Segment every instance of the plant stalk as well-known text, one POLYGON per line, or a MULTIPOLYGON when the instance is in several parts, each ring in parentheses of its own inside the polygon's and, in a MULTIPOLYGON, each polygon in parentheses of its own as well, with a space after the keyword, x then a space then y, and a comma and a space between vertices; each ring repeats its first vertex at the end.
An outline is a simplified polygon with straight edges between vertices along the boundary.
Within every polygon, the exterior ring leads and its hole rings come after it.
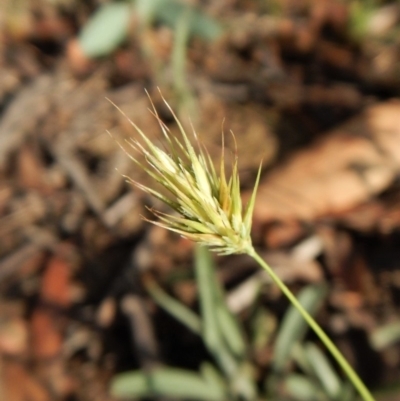
POLYGON ((345 358, 336 346, 310 314, 308 313, 290 290, 276 274, 273 270, 259 255, 253 248, 247 249, 247 254, 257 261, 262 268, 267 271, 271 278, 302 316, 315 333, 323 343, 337 362, 341 367, 361 396, 364 401, 375 401, 373 396, 358 375, 345 358))

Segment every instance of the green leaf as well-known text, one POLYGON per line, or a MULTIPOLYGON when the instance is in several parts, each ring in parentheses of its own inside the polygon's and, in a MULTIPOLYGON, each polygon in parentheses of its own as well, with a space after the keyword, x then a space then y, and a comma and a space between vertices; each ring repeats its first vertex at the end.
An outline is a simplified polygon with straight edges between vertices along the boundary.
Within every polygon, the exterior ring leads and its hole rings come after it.
MULTIPOLYGON (((295 344, 303 340, 306 333, 309 328, 306 322, 294 306, 291 306, 285 315, 278 333, 274 351, 273 364, 274 371, 282 371, 290 360, 292 351, 295 344)), ((309 285, 299 293, 298 300, 307 311, 313 316, 319 309, 326 295, 327 290, 325 285, 309 285)))
POLYGON ((122 2, 114 2, 102 5, 90 18, 79 35, 78 40, 81 47, 85 55, 92 58, 104 56, 109 54, 117 48, 124 40, 128 32, 131 6, 130 4, 122 2))
POLYGON ((239 358, 244 358, 246 350, 245 342, 237 321, 234 316, 227 307, 223 291, 219 283, 215 273, 215 266, 211 257, 210 251, 204 247, 199 247, 196 252, 196 261, 198 282, 202 308, 202 312, 204 323, 204 336, 214 342, 217 350, 227 345, 232 353, 239 358))
POLYGON ((214 290, 214 280, 212 274, 213 262, 210 253, 206 247, 200 246, 196 246, 195 251, 195 260, 196 274, 200 299, 200 305, 203 322, 203 338, 208 348, 216 351, 224 346, 222 336, 219 330, 216 311, 216 302, 214 290))
POLYGON ((140 20, 142 24, 146 25, 150 23, 155 18, 157 11, 162 3, 168 2, 168 0, 151 0, 153 1, 145 0, 136 0, 132 2, 136 3, 135 4, 135 10, 138 15, 140 20))
POLYGON ((194 106, 194 101, 188 82, 186 71, 186 64, 188 56, 187 53, 188 43, 190 36, 190 22, 192 18, 192 8, 188 6, 184 12, 182 13, 175 26, 174 31, 174 40, 172 52, 172 70, 175 90, 179 99, 180 107, 180 111, 182 112, 181 107, 188 107, 192 109, 190 114, 197 112, 194 106))
POLYGON ((284 381, 284 387, 288 395, 292 398, 299 401, 316 401, 321 399, 321 390, 317 384, 305 376, 298 374, 289 374, 284 381))
POLYGON ((230 390, 241 399, 255 399, 257 392, 256 386, 253 380, 253 373, 243 362, 246 348, 238 325, 234 317, 227 308, 223 292, 216 275, 215 268, 210 252, 206 247, 196 246, 195 260, 197 280, 199 288, 200 303, 203 321, 203 339, 206 345, 217 361, 219 366, 231 384, 230 390))
POLYGON ((197 245, 195 249, 195 260, 196 274, 200 300, 200 305, 202 320, 202 337, 208 349, 212 353, 218 364, 227 377, 232 378, 236 373, 238 369, 238 363, 227 345, 218 320, 219 319, 217 311, 219 305, 218 296, 216 289, 216 282, 215 267, 211 257, 210 251, 204 246, 197 245))
POLYGON ((168 294, 154 281, 147 281, 145 284, 147 290, 156 302, 164 309, 170 314, 187 327, 195 333, 201 336, 202 325, 201 321, 198 315, 184 305, 168 294))
POLYGON ((307 355, 309 363, 313 368, 315 375, 319 380, 326 393, 333 399, 338 400, 342 389, 342 383, 335 371, 326 357, 322 352, 315 344, 311 343, 307 343, 305 347, 305 351, 307 355))
POLYGON ((219 304, 216 311, 217 313, 218 323, 222 334, 229 348, 237 357, 242 359, 245 357, 246 349, 245 340, 244 342, 243 335, 236 319, 231 313, 225 305, 219 304))
POLYGON ((190 35, 196 35, 208 40, 212 40, 217 38, 222 33, 222 29, 218 23, 213 19, 204 14, 202 11, 197 8, 189 6, 180 1, 174 0, 136 0, 136 9, 142 21, 146 24, 152 21, 163 23, 173 28, 174 29, 185 10, 190 10, 190 18, 188 22, 190 35))
POLYGON ((305 351, 305 347, 301 343, 297 342, 294 346, 292 350, 291 356, 294 363, 308 376, 312 376, 314 375, 314 371, 308 359, 307 355, 305 351))
POLYGON ((111 394, 116 397, 128 398, 157 397, 155 396, 181 398, 193 400, 216 401, 221 401, 226 400, 226 394, 222 387, 213 382, 205 381, 203 377, 198 374, 186 370, 171 368, 160 368, 148 373, 141 371, 133 371, 120 374, 114 377, 111 384, 111 394))
POLYGON ((221 389, 221 391, 226 392, 226 384, 224 378, 218 370, 211 363, 207 362, 203 362, 200 367, 200 371, 204 380, 212 386, 213 386, 217 387, 221 389))
POLYGON ((382 350, 400 341, 400 322, 392 322, 376 329, 371 333, 370 337, 370 341, 373 348, 378 351, 382 350))

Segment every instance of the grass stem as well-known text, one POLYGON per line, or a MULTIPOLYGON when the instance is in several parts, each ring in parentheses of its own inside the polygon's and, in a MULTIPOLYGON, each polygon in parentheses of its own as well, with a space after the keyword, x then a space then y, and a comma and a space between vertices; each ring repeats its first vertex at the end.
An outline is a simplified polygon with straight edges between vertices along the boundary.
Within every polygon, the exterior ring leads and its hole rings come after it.
POLYGON ((373 396, 355 371, 351 366, 343 355, 336 346, 310 314, 302 306, 295 296, 285 284, 276 274, 273 270, 259 255, 253 248, 250 248, 247 253, 251 257, 258 262, 261 267, 268 273, 274 282, 280 289, 302 316, 326 347, 337 362, 341 367, 349 379, 357 390, 364 401, 375 401, 373 396))

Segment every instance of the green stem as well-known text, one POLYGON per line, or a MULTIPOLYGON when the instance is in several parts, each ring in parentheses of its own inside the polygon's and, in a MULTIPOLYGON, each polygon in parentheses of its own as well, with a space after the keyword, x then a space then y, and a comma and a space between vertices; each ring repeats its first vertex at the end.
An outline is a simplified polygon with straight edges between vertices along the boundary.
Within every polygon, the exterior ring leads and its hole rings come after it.
POLYGON ((343 355, 310 314, 308 313, 290 290, 276 274, 273 270, 257 253, 252 247, 246 253, 253 258, 265 269, 272 279, 284 294, 295 307, 309 325, 324 344, 341 367, 355 387, 358 391, 364 401, 375 401, 372 395, 355 371, 347 361, 343 355))

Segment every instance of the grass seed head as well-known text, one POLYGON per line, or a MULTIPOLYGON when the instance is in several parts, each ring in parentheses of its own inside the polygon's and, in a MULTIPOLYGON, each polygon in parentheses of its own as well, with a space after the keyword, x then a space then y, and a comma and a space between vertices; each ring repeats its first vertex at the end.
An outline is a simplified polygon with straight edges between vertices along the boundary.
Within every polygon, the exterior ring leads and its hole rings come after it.
POLYGON ((240 186, 236 156, 232 168, 232 176, 227 180, 225 172, 224 145, 222 151, 219 171, 216 170, 207 151, 201 146, 194 131, 194 137, 197 143, 196 150, 191 143, 181 123, 167 102, 163 100, 172 114, 180 130, 181 139, 171 136, 167 127, 160 119, 154 106, 152 111, 160 126, 165 138, 165 148, 162 149, 153 144, 136 124, 130 121, 138 133, 140 138, 128 141, 129 145, 145 157, 145 162, 141 162, 128 152, 129 157, 141 168, 147 172, 151 177, 165 188, 168 195, 164 195, 154 189, 141 184, 127 177, 130 182, 142 190, 162 201, 175 210, 178 214, 167 214, 153 209, 149 209, 158 219, 152 223, 178 233, 184 237, 207 246, 221 254, 243 253, 252 248, 250 232, 256 192, 260 176, 261 166, 259 170, 252 195, 245 209, 243 211, 240 192, 240 186))

